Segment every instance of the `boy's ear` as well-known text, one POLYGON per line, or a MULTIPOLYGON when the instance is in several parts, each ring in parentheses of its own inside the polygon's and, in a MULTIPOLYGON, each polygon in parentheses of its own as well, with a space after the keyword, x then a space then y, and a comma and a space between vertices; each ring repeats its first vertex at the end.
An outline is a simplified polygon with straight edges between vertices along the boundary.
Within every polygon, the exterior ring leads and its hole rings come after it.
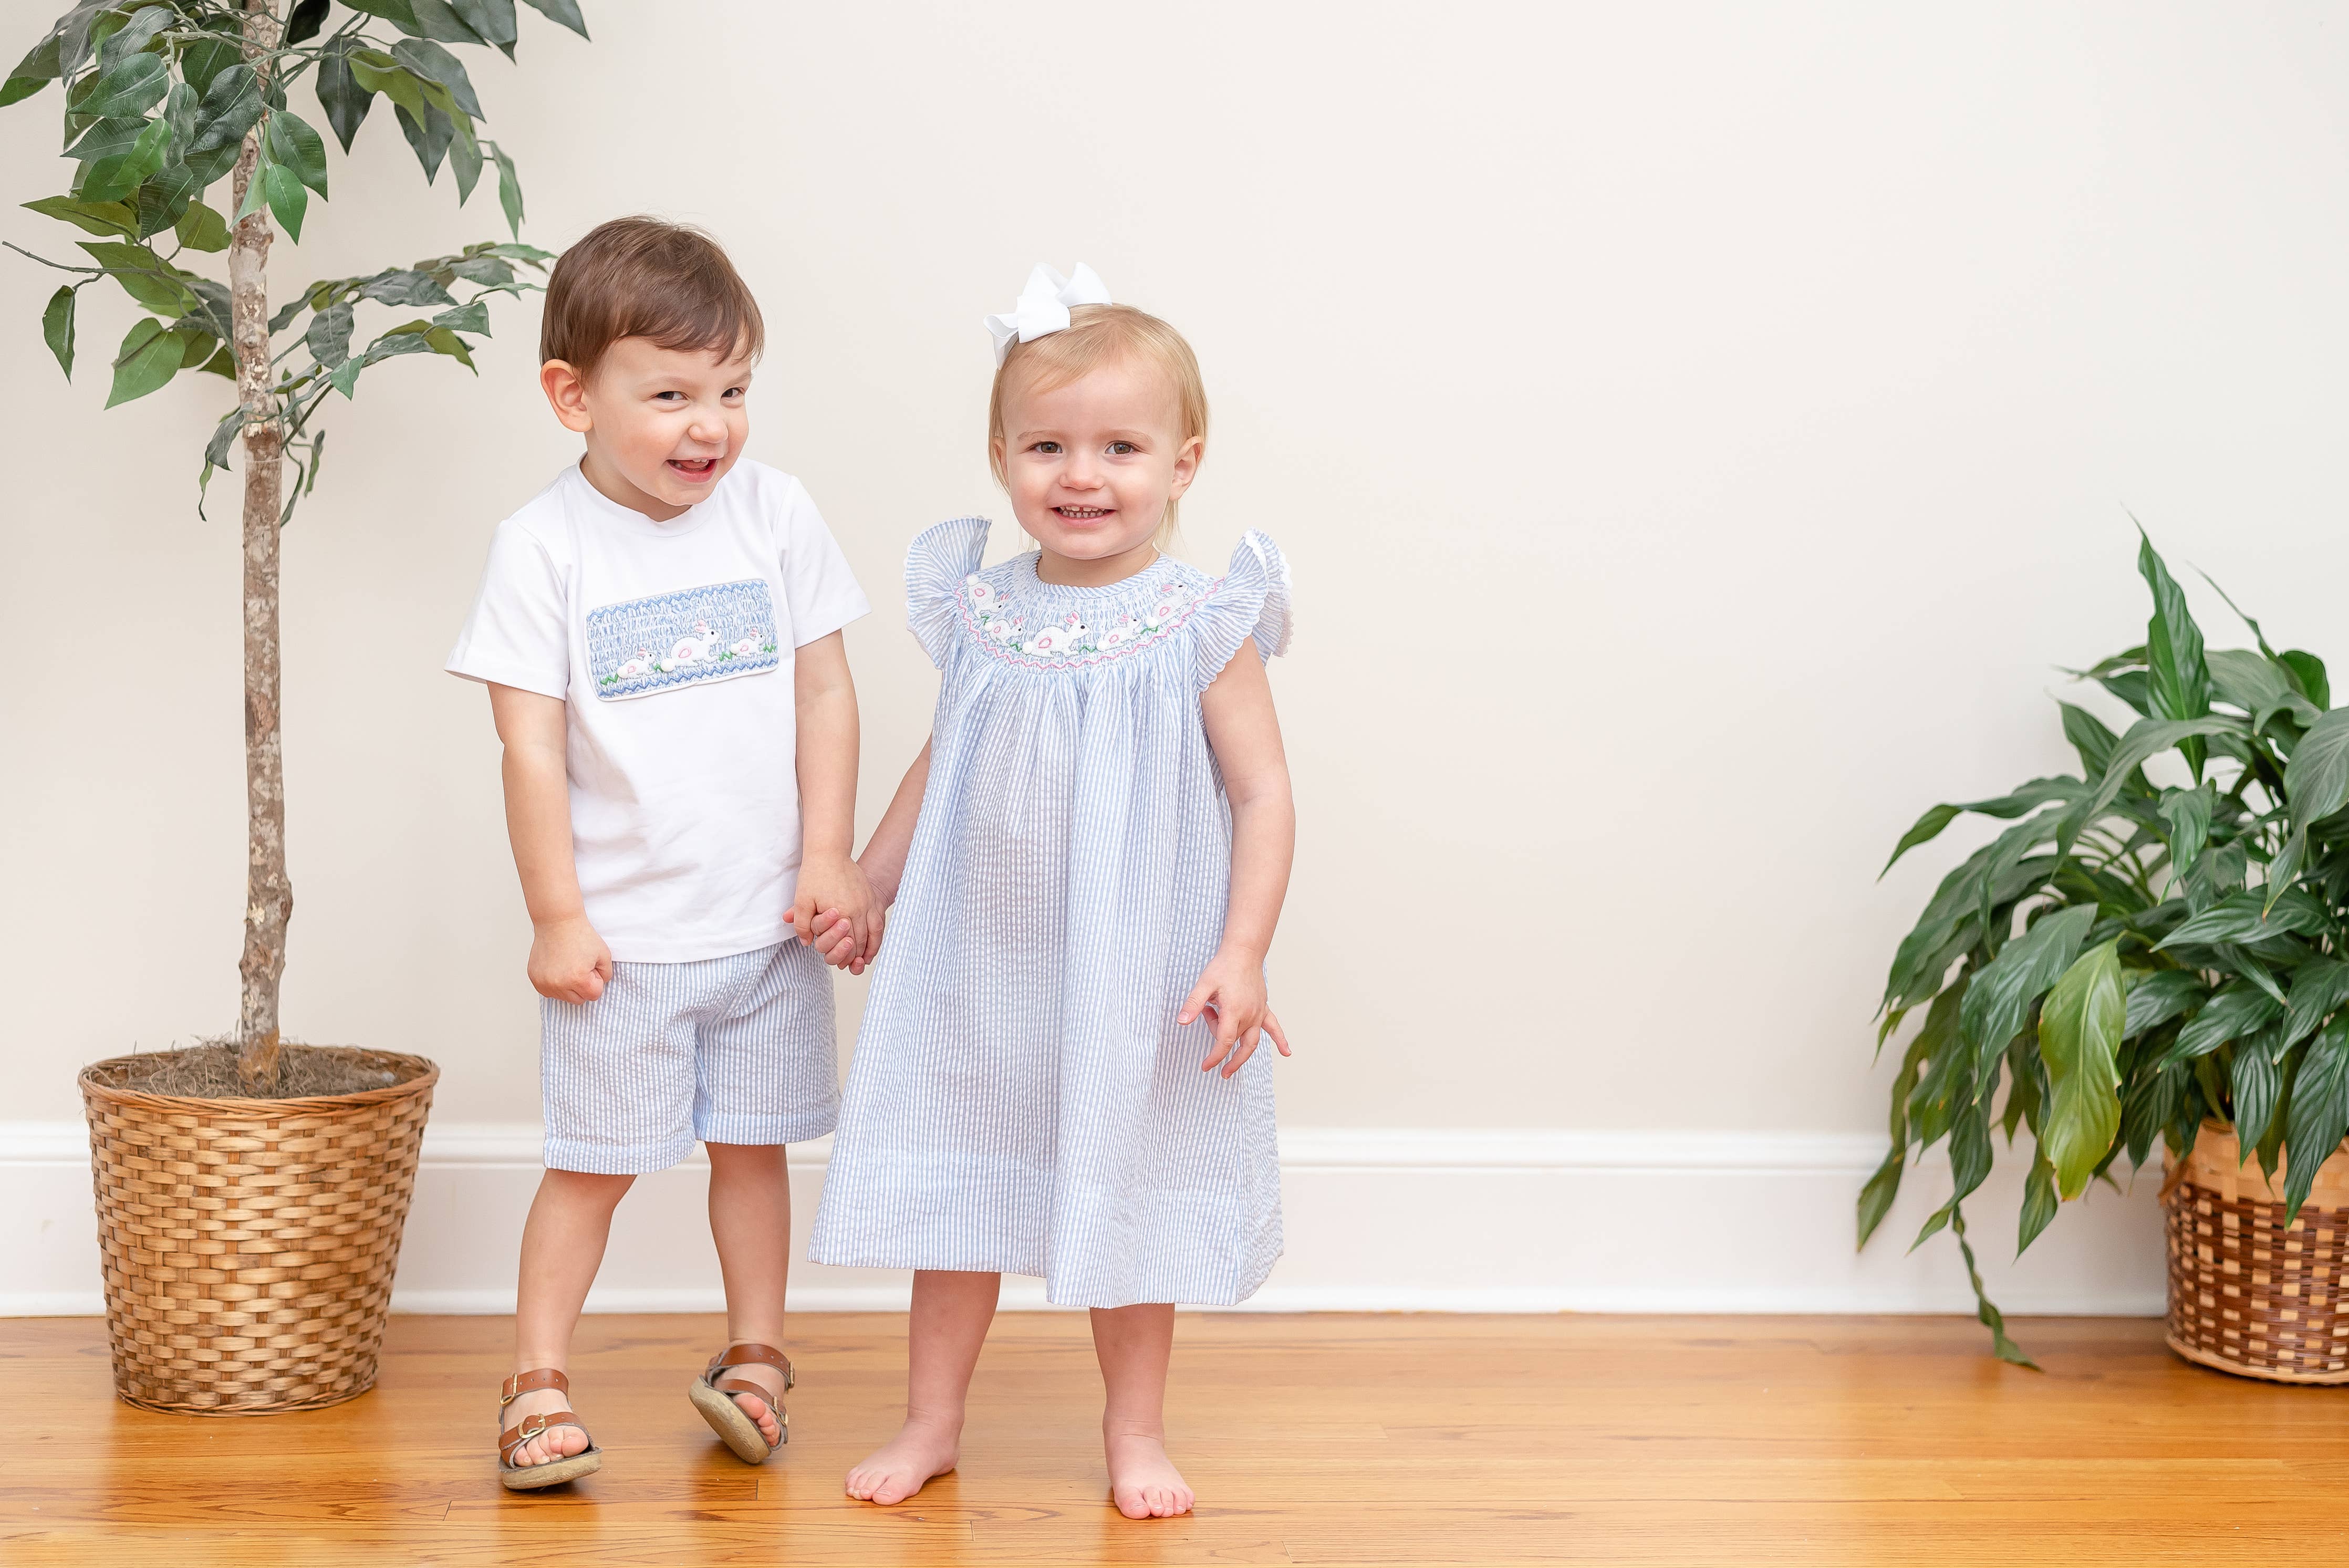
POLYGON ((540 375, 542 389, 556 418, 569 430, 583 434, 591 430, 593 421, 586 404, 584 379, 574 366, 564 360, 550 359, 543 363, 540 375))

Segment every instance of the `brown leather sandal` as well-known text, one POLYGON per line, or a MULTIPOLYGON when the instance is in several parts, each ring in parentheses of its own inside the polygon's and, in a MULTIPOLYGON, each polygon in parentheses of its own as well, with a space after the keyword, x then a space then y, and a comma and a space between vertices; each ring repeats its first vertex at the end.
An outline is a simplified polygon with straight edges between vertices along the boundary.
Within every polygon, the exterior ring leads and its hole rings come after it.
MULTIPOLYGON (((499 1434, 499 1472, 502 1484, 509 1490, 533 1490, 564 1483, 599 1470, 602 1452, 590 1435, 588 1447, 578 1453, 532 1465, 514 1465, 512 1456, 519 1448, 550 1429, 568 1426, 585 1433, 587 1429, 568 1408, 549 1414, 529 1416, 499 1434)), ((512 1375, 502 1385, 500 1403, 502 1409, 524 1394, 549 1387, 568 1396, 567 1376, 556 1369, 542 1368, 512 1375)))
POLYGON ((758 1364, 771 1366, 782 1374, 785 1393, 796 1384, 790 1359, 770 1345, 745 1342, 726 1348, 714 1356, 689 1389, 689 1397, 711 1428, 738 1457, 750 1464, 761 1464, 779 1447, 789 1440, 788 1417, 781 1399, 767 1388, 744 1377, 718 1377, 726 1368, 758 1364), (768 1444, 759 1428, 731 1396, 751 1394, 771 1407, 779 1428, 776 1444, 768 1444))

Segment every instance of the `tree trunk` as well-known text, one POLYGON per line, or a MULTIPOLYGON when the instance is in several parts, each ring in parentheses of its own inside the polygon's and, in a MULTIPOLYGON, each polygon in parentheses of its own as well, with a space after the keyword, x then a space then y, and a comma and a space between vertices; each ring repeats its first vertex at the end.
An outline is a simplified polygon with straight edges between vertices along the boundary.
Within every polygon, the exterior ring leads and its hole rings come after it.
MULTIPOLYGON (((236 223, 230 255, 233 332, 239 395, 245 410, 243 516, 245 743, 248 800, 248 889, 241 971, 238 1072, 247 1093, 267 1090, 276 1076, 280 1044, 279 994, 293 897, 285 867, 283 773, 280 734, 279 561, 283 431, 273 416, 265 265, 273 234, 265 204, 236 223)), ((281 27, 271 0, 245 0, 244 48, 266 85, 269 66, 261 59, 278 41, 281 27)), ((242 211, 255 169, 263 130, 258 124, 246 137, 232 179, 236 208, 242 211)))

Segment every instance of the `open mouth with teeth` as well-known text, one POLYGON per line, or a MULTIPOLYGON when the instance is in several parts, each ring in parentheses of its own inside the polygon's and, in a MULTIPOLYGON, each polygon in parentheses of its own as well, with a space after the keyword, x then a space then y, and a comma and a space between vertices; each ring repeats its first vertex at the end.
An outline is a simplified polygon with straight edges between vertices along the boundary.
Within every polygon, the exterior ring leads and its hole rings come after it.
POLYGON ((672 472, 689 483, 699 483, 708 481, 714 472, 718 458, 699 458, 696 459, 667 459, 666 465, 672 472))
POLYGON ((1092 506, 1062 505, 1050 508, 1054 514, 1065 522, 1079 524, 1087 524, 1098 522, 1110 515, 1113 509, 1092 506))

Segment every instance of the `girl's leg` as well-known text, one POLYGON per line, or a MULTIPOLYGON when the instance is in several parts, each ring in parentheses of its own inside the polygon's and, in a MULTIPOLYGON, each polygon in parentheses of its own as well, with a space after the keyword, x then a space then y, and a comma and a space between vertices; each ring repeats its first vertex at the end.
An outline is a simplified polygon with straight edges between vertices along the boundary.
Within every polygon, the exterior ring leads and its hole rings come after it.
POLYGON ((916 1272, 908 1337, 909 1373, 906 1417, 897 1435, 848 1472, 847 1495, 892 1505, 916 1492, 929 1479, 955 1469, 969 1381, 999 1300, 1000 1277, 998 1273, 952 1271, 916 1272))
MULTIPOLYGON (((546 1169, 527 1220, 521 1251, 516 1322, 515 1372, 548 1367, 565 1371, 573 1331, 605 1248, 612 1213, 635 1179, 634 1176, 584 1173, 546 1169)), ((517 1466, 541 1463, 584 1450, 589 1437, 574 1427, 556 1428, 520 1447, 512 1459, 517 1466)), ((526 1392, 501 1412, 500 1428, 511 1428, 530 1415, 553 1413, 568 1406, 568 1397, 554 1388, 526 1392)))
POLYGON ((1169 1458, 1164 1446, 1164 1401, 1172 1345, 1174 1306, 1152 1303, 1091 1311, 1094 1342, 1107 1392, 1103 1423, 1105 1449, 1114 1503, 1127 1518, 1166 1517, 1188 1512, 1195 1495, 1169 1458))
MULTIPOLYGON (((711 1170, 709 1193, 709 1221, 725 1285, 730 1344, 758 1343, 782 1348, 785 1295, 791 1249, 791 1207, 784 1147, 707 1143, 711 1170)), ((765 1401, 746 1393, 733 1397, 771 1445, 781 1434, 772 1408, 783 1394, 781 1373, 761 1364, 729 1368, 729 1375, 771 1389, 771 1397, 765 1401)))

